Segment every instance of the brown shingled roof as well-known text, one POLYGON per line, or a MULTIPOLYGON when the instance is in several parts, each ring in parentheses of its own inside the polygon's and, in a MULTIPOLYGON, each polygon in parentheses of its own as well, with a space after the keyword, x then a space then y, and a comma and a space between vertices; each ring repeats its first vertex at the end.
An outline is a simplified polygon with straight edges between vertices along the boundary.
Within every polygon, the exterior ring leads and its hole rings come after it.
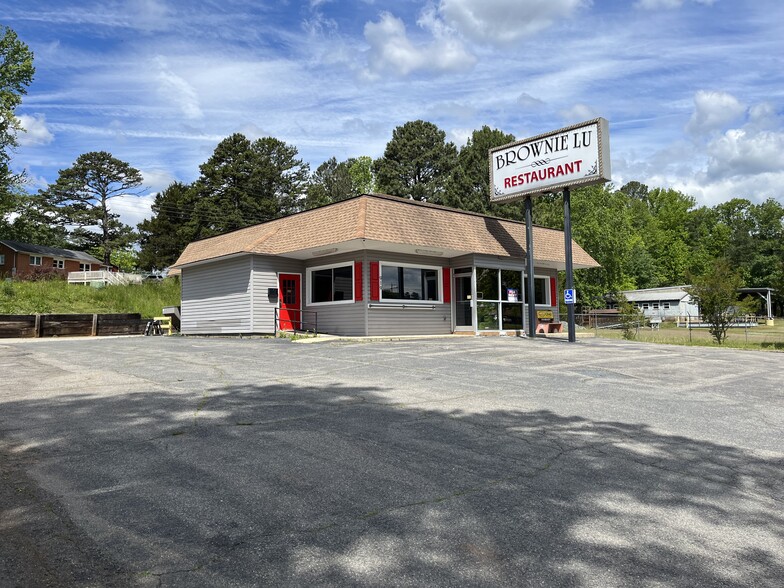
MULTIPOLYGON (((179 267, 211 259, 244 253, 252 253, 283 256, 316 248, 337 245, 357 239, 407 246, 443 249, 457 254, 472 253, 521 258, 525 256, 525 223, 518 222, 382 194, 367 194, 189 244, 173 267, 179 267)), ((562 265, 565 261, 563 232, 534 226, 534 253, 536 262, 550 262, 562 265)), ((573 242, 573 259, 575 267, 597 267, 598 263, 577 244, 573 242)))

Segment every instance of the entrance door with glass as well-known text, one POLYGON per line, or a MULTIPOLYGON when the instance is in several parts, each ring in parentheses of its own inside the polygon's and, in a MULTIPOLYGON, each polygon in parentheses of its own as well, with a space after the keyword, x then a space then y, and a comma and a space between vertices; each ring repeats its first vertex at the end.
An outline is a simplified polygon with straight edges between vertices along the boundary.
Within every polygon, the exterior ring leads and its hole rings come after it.
POLYGON ((473 331, 473 315, 472 292, 472 277, 470 273, 468 274, 454 274, 454 297, 453 295, 455 314, 455 331, 473 331))

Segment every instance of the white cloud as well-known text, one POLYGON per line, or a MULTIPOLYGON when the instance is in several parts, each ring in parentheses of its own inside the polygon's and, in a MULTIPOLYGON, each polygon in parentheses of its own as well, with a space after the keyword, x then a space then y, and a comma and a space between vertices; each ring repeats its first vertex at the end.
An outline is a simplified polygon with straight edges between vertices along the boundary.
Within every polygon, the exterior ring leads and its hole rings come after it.
POLYGON ((698 204, 711 207, 734 198, 747 198, 753 202, 760 203, 769 198, 780 198, 778 187, 784 183, 784 172, 768 173, 747 177, 739 177, 725 178, 712 182, 705 182, 700 177, 690 178, 678 178, 674 180, 666 177, 654 177, 644 182, 651 186, 671 187, 689 195, 694 196, 698 204))
POLYGON ((159 56, 155 60, 158 67, 158 73, 157 77, 160 84, 160 90, 167 99, 178 105, 183 114, 187 119, 199 119, 203 117, 203 113, 200 106, 198 96, 195 89, 183 78, 171 71, 163 57, 159 56))
POLYGON ((709 143, 707 150, 710 160, 707 170, 708 177, 712 179, 753 175, 770 172, 784 172, 784 133, 772 131, 756 131, 744 129, 730 129, 723 135, 709 143))
POLYGON ((635 3, 635 7, 647 10, 668 9, 679 8, 683 4, 683 0, 640 0, 635 3))
MULTIPOLYGON (((639 0, 635 3, 635 7, 647 10, 670 9, 680 8, 684 4, 684 0, 639 0)), ((709 6, 713 5, 717 0, 692 0, 693 3, 709 6)))
POLYGON ((523 91, 517 98, 517 102, 521 107, 532 109, 539 108, 545 105, 545 102, 523 91))
POLYGON ((613 167, 626 178, 638 180, 651 186, 672 187, 695 197, 700 205, 712 206, 732 198, 741 197, 759 202, 771 197, 781 199, 780 187, 784 181, 784 124, 770 103, 753 104, 746 112, 746 118, 741 124, 725 130, 722 126, 737 121, 741 107, 735 98, 725 94, 705 99, 713 108, 702 109, 705 116, 700 119, 706 129, 723 132, 711 135, 708 141, 683 141, 675 143, 639 161, 631 163, 619 156, 619 165, 613 167), (721 111, 720 104, 724 104, 730 112, 722 115, 708 116, 721 111))
POLYGON ((140 170, 143 177, 143 183, 144 189, 158 192, 164 189, 177 180, 173 174, 167 171, 158 169, 159 170, 140 170))
POLYGON ((380 21, 365 23, 364 36, 370 47, 368 54, 369 77, 377 77, 383 74, 393 74, 404 76, 420 71, 435 73, 461 71, 472 68, 476 62, 476 58, 467 51, 459 40, 446 36, 437 36, 432 42, 416 44, 409 39, 404 22, 387 12, 381 14, 380 21))
POLYGON ((723 92, 715 92, 700 90, 694 96, 695 109, 687 125, 686 130, 693 135, 701 135, 722 129, 728 124, 740 118, 746 112, 746 107, 736 98, 730 94, 723 92))
POLYGON ((567 110, 561 111, 561 115, 568 124, 578 123, 587 120, 597 118, 599 115, 595 109, 585 104, 577 103, 567 110))
POLYGON ((475 129, 461 128, 456 129, 452 129, 448 132, 446 137, 447 141, 454 143, 459 149, 465 146, 472 135, 475 129))
POLYGON ((441 0, 438 11, 447 24, 466 37, 479 42, 491 44, 507 44, 517 42, 547 28, 559 20, 569 17, 580 7, 588 3, 583 0, 441 0))
POLYGON ((37 116, 21 115, 18 118, 21 125, 25 132, 19 132, 17 135, 17 140, 20 146, 47 145, 54 141, 54 136, 47 126, 44 115, 37 116))
POLYGON ((155 199, 156 193, 151 193, 144 195, 122 195, 114 197, 109 200, 109 207, 111 212, 120 216, 120 222, 130 226, 134 227, 143 220, 151 218, 152 213, 151 208, 155 199))

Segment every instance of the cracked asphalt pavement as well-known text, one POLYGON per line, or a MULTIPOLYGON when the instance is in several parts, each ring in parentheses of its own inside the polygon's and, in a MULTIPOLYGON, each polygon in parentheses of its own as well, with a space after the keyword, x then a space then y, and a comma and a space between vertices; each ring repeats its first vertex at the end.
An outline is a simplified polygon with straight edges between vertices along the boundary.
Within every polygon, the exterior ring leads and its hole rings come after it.
POLYGON ((0 586, 597 586, 782 586, 784 572, 784 354, 594 340, 563 341, 468 337, 409 341, 301 344, 271 339, 152 337, 0 341, 0 586))

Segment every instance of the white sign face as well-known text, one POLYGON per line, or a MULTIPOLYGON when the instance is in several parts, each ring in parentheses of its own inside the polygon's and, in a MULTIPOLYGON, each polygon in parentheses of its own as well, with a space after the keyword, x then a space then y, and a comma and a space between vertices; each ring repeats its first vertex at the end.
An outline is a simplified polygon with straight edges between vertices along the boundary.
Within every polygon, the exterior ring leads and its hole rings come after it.
POLYGON ((552 192, 567 187, 576 187, 610 181, 610 162, 608 122, 601 117, 593 120, 496 148, 490 150, 490 202, 504 202, 517 200, 528 195, 552 192))

